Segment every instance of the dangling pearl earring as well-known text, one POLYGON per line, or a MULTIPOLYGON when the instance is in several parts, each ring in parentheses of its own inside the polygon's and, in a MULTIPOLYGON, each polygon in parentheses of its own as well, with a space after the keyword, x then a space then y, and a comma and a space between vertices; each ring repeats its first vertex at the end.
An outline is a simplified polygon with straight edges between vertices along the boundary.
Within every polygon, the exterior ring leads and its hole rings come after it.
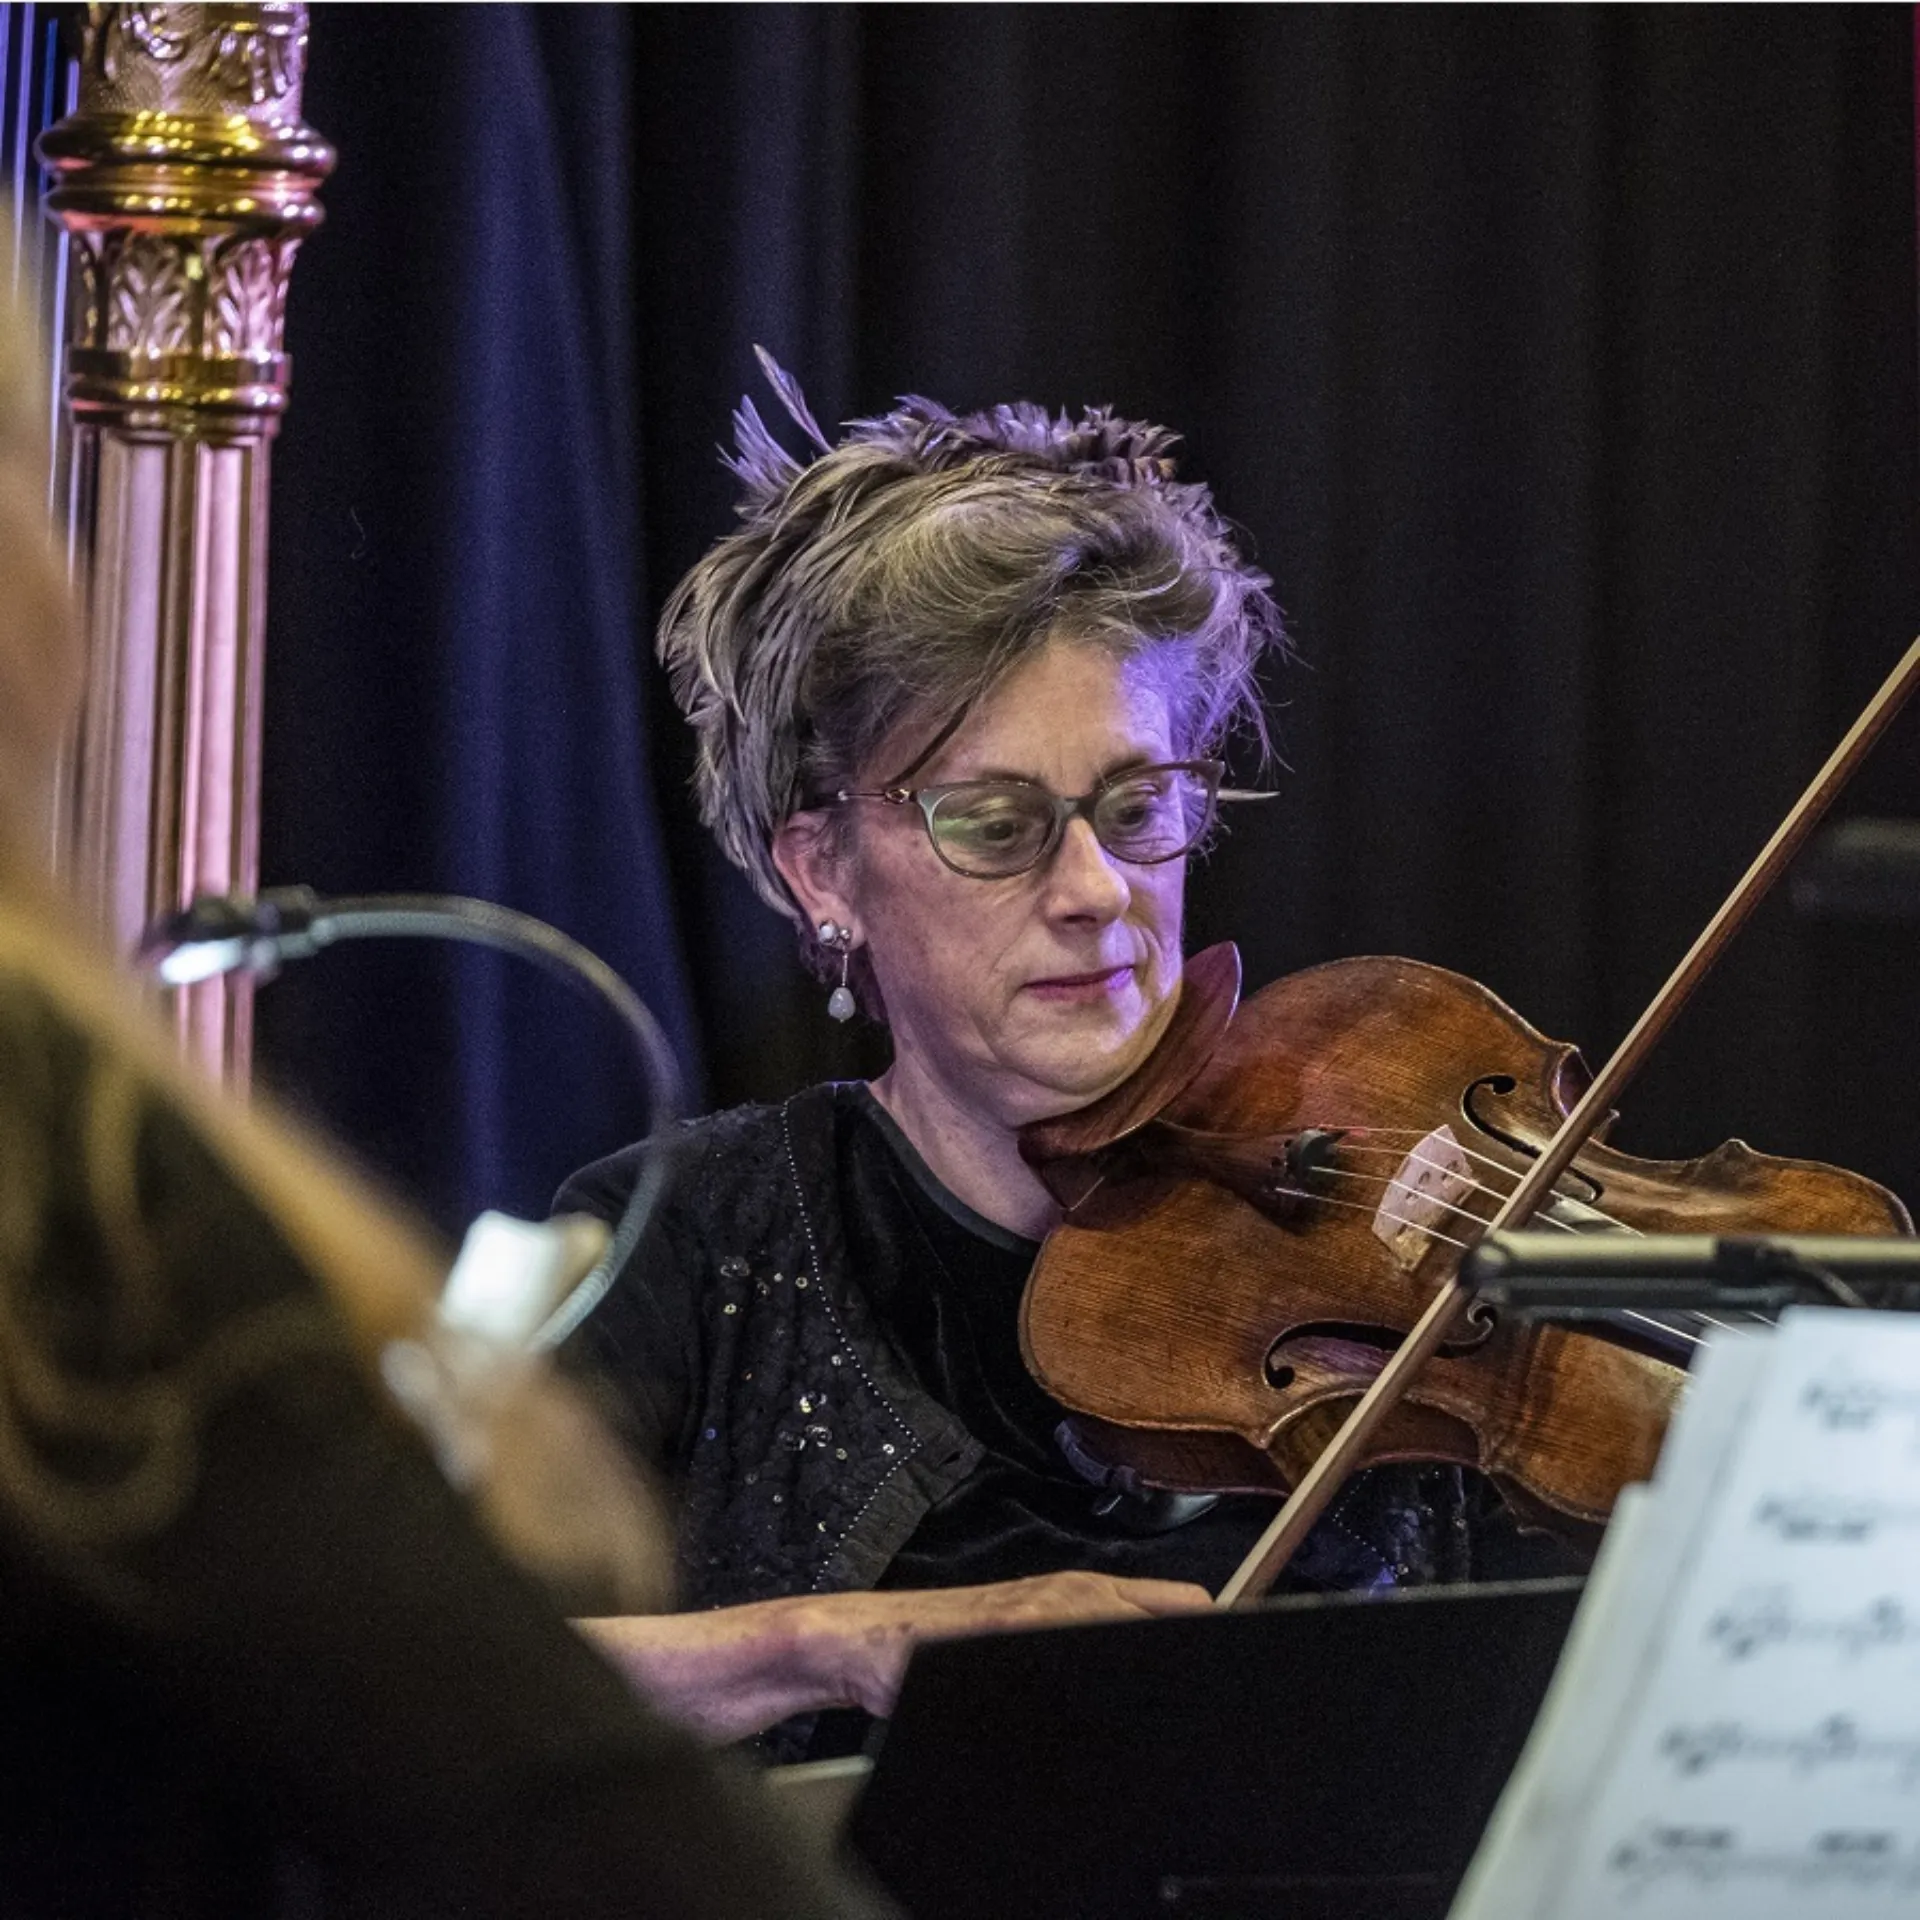
POLYGON ((851 930, 830 920, 819 922, 818 933, 823 945, 840 953, 840 981, 830 995, 827 1006, 829 1017, 842 1024, 856 1013, 856 1002, 848 984, 852 936, 851 930))

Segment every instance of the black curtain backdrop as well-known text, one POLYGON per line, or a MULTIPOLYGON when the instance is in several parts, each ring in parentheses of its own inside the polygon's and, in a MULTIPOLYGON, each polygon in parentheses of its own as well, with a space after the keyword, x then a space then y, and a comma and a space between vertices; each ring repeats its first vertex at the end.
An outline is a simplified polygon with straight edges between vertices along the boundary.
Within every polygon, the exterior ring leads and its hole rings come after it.
MULTIPOLYGON (((425 885, 481 893, 550 917, 627 971, 682 1039, 705 1101, 761 1097, 877 1063, 879 1040, 833 1029, 780 924, 708 850, 683 791, 689 754, 648 648, 663 593, 730 519, 731 487, 713 457, 760 340, 799 373, 824 418, 874 411, 909 389, 965 406, 1019 396, 1169 420, 1275 577, 1301 658, 1271 680, 1285 798, 1238 820, 1194 886, 1194 943, 1236 937, 1254 983, 1335 954, 1402 951, 1464 970, 1597 1059, 1612 1046, 1920 623, 1912 26, 1907 9, 1043 7, 316 7, 307 106, 343 157, 293 293, 294 406, 277 458, 267 757, 266 877, 341 890, 425 885)), ((509 965, 367 951, 329 956, 262 997, 270 1071, 450 1225, 483 1203, 536 1211, 562 1171, 638 1128, 644 1108, 615 1032, 509 965)), ((1728 1135, 1860 1167, 1920 1200, 1920 929, 1803 922, 1783 896, 1744 935, 1633 1092, 1616 1140, 1640 1152, 1698 1153, 1728 1135)), ((1920 816, 1920 715, 1885 741, 1841 811, 1920 816)))

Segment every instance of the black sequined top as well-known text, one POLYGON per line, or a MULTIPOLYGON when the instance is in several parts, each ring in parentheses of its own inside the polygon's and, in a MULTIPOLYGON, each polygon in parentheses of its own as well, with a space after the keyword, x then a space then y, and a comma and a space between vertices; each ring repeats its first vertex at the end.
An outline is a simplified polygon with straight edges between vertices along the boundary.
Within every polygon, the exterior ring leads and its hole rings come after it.
MULTIPOLYGON (((688 1605, 711 1606, 806 1591, 961 1584, 1073 1567, 1221 1585, 1273 1513, 1266 1499, 1113 1501, 1072 1469, 1053 1436, 1063 1412, 1027 1374, 1018 1351, 1015 1314, 1035 1246, 985 1221, 944 1190, 863 1085, 815 1087, 779 1106, 739 1108, 689 1125, 678 1183, 636 1256, 574 1342, 573 1360, 596 1375, 633 1446, 676 1480, 681 1496, 681 1571, 688 1605)), ((1356 1478, 1288 1569, 1293 1587, 1345 1588, 1464 1580, 1477 1572, 1566 1571, 1567 1560, 1547 1542, 1530 1554, 1481 1482, 1447 1467, 1389 1467, 1356 1478)), ((628 1149, 575 1175, 556 1205, 615 1218, 632 1184, 639 1149, 628 1149)))
MULTIPOLYGON (((917 1588, 989 1581, 1084 1567, 1118 1576, 1192 1581, 1216 1590, 1233 1574, 1274 1514, 1274 1501, 1253 1495, 1213 1500, 1121 1497, 1089 1483, 1067 1460, 1055 1435, 1067 1411, 1044 1392, 1023 1364, 1016 1331, 1020 1300, 1038 1247, 972 1212, 943 1187, 887 1113, 864 1088, 855 1088, 840 1127, 846 1183, 859 1204, 848 1208, 850 1249, 881 1321, 921 1383, 985 1448, 980 1464, 926 1515, 879 1580, 882 1587, 917 1588)), ((1282 1581, 1286 1588, 1361 1587, 1464 1577, 1463 1507, 1457 1475, 1445 1468, 1359 1477, 1282 1581)))

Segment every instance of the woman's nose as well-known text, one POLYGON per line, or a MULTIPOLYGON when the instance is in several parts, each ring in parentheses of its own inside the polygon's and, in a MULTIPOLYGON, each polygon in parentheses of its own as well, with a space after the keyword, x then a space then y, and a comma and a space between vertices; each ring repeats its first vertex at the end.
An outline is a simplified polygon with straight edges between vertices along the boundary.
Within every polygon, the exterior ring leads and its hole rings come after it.
POLYGON ((1121 916, 1131 899, 1131 888, 1116 862, 1097 839, 1088 820, 1076 817, 1068 821, 1047 869, 1047 902, 1049 911, 1063 918, 1089 918, 1103 923, 1121 916))

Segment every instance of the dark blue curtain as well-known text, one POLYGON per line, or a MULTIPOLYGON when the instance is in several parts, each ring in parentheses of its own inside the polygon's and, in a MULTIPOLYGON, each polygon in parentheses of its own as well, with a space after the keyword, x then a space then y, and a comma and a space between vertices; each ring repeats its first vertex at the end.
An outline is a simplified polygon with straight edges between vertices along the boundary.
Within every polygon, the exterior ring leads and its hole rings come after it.
MULTIPOLYGON (((1617 1038, 1920 621, 1911 20, 1905 9, 807 7, 330 9, 315 12, 309 111, 343 156, 294 286, 295 398, 277 469, 268 763, 268 874, 334 887, 458 886, 547 914, 615 959, 701 1052, 707 1098, 746 1099, 872 1063, 875 1041, 830 1028, 778 922, 709 851, 684 795, 689 752, 647 652, 659 598, 730 518, 714 449, 761 340, 799 373, 826 419, 924 390, 955 404, 1100 401, 1173 422, 1278 581, 1302 658, 1273 682, 1286 798, 1240 827, 1195 883, 1195 938, 1237 937, 1255 981, 1340 952, 1404 950, 1484 978, 1544 1029, 1601 1053, 1617 1038)), ((538 983, 408 957, 340 954, 264 996, 274 1070, 450 1219, 484 1200, 534 1205, 555 1173, 640 1124, 618 1039, 538 983)), ((1728 1134, 1853 1165, 1920 1193, 1920 1042, 1913 929, 1802 922, 1782 895, 1738 944, 1633 1094, 1621 1145, 1697 1153, 1728 1134)), ((1920 817, 1920 716, 1885 742, 1845 809, 1920 817)))
MULTIPOLYGON (((330 225, 299 263, 291 318, 297 410, 276 470, 266 769, 265 875, 337 892, 424 888, 485 897, 546 918, 611 961, 662 1017, 697 1077, 698 1056, 649 776, 636 495, 629 23, 606 9, 398 9, 321 15, 315 25, 308 114, 345 156, 327 198, 330 225)), ((609 1015, 513 960, 401 947, 340 948, 262 994, 263 1051, 274 1083, 312 1106, 451 1227, 489 1203, 537 1215, 567 1169, 641 1131, 647 1111, 636 1060, 609 1015)))

